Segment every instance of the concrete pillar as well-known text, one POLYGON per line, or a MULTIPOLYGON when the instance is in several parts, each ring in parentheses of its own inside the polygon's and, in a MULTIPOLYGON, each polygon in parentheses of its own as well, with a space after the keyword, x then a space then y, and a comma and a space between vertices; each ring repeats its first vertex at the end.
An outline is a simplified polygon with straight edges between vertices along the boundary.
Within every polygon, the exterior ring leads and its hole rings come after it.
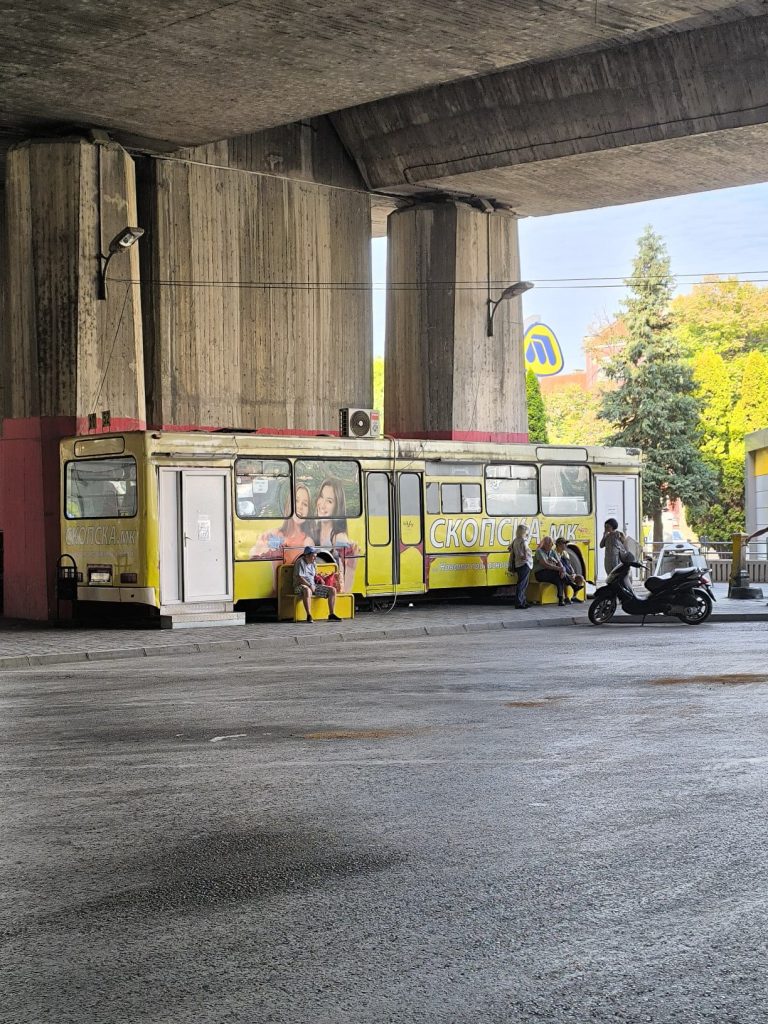
POLYGON ((372 403, 372 351, 370 241, 370 200, 365 192, 256 173, 244 169, 176 158, 145 160, 140 177, 142 219, 149 231, 149 243, 142 252, 145 293, 145 363, 147 370, 148 417, 153 426, 249 428, 290 432, 337 430, 339 408, 372 403))
POLYGON ((137 223, 133 162, 117 144, 96 145, 82 139, 26 142, 9 151, 5 193, 6 237, 3 265, 4 293, 2 333, 3 419, 0 459, 3 500, 1 508, 5 554, 5 615, 33 619, 49 618, 55 606, 54 572, 59 550, 59 497, 58 440, 65 435, 101 428, 103 412, 109 411, 112 429, 144 427, 145 413, 138 254, 135 248, 115 257, 110 265, 107 301, 98 301, 99 255, 122 228, 137 223))
POLYGON ((394 211, 388 219, 388 282, 385 374, 385 426, 388 433, 403 436, 464 440, 527 441, 527 421, 521 300, 504 301, 495 313, 493 335, 486 335, 488 298, 497 298, 505 286, 520 279, 517 222, 513 214, 500 211, 485 213, 461 203, 422 204, 394 211))

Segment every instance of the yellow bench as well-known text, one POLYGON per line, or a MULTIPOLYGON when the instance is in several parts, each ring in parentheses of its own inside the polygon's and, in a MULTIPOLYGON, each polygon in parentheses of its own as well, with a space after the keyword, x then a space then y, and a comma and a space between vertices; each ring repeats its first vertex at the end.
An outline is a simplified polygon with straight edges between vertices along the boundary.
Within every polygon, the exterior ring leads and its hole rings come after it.
MULTIPOLYGON (((557 589, 554 584, 550 583, 537 581, 531 572, 526 590, 526 599, 528 603, 541 605, 552 604, 557 604, 558 600, 557 595, 557 589)), ((574 594, 573 590, 570 586, 566 588, 566 596, 572 598, 574 594)), ((517 582, 517 574, 513 572, 509 574, 515 583, 517 582)), ((581 592, 583 598, 583 589, 581 592)))
MULTIPOLYGON (((294 593, 292 565, 281 565, 278 570, 278 620, 300 622, 307 620, 302 598, 294 593)), ((335 614, 341 619, 354 619, 354 594, 337 593, 335 605, 335 614)), ((313 619, 324 620, 328 618, 329 608, 327 598, 311 597, 311 612, 313 619)), ((338 570, 334 564, 317 563, 316 570, 319 575, 330 575, 338 570)))

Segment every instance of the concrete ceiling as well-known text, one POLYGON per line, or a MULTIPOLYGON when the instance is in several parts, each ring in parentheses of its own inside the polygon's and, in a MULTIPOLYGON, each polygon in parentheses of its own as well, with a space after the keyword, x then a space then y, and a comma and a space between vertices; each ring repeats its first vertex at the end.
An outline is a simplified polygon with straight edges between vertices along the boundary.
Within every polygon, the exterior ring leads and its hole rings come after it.
MULTIPOLYGON (((0 61, 0 149, 23 137, 76 127, 102 127, 127 144, 158 151, 206 143, 308 118, 524 66, 765 14, 764 0, 534 0, 371 0, 193 0, 119 0, 7 0, 2 5, 3 46, 0 61)), ((350 138, 347 146, 360 167, 364 162, 350 138)), ((481 180, 474 179, 471 190, 489 193, 481 180)), ((413 115, 418 125, 418 96, 413 115)))

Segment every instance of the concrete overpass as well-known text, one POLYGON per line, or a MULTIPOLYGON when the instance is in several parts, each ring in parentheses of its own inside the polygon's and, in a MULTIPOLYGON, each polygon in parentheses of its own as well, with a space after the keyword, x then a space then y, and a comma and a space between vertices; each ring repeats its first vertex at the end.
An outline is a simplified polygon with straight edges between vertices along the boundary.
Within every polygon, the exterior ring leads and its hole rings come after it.
POLYGON ((18 2, 6 5, 0 87, 0 154, 4 168, 2 350, 3 476, 0 518, 9 551, 34 550, 36 561, 5 559, 11 613, 45 615, 41 586, 56 550, 55 510, 30 519, 31 495, 52 494, 51 454, 61 433, 102 429, 106 410, 113 426, 234 426, 305 430, 333 430, 339 406, 371 404, 370 234, 388 221, 391 289, 388 298, 388 429, 407 435, 520 438, 526 430, 519 302, 500 306, 492 338, 484 331, 487 299, 524 274, 518 259, 516 218, 763 180, 768 98, 765 74, 768 15, 766 3, 707 0, 545 0, 364 3, 175 0, 166 4, 42 0, 35 10, 18 2), (123 226, 138 223, 148 232, 138 247, 111 263, 106 301, 99 300, 100 253, 123 226), (25 479, 26 491, 8 487, 8 479, 25 479))

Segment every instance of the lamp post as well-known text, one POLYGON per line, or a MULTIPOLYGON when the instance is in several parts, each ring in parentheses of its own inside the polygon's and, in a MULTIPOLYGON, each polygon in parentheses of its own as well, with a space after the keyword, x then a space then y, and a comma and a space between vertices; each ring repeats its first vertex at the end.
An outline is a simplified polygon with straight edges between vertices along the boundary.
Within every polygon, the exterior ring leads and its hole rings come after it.
POLYGON ((135 244, 144 233, 144 229, 137 227, 126 227, 113 238, 109 245, 108 254, 99 253, 100 266, 97 296, 98 300, 106 300, 106 279, 107 269, 110 261, 115 254, 125 251, 135 244))
POLYGON ((533 288, 534 284, 528 281, 518 281, 505 288, 497 300, 488 299, 487 328, 487 337, 493 336, 493 320, 496 310, 500 303, 508 299, 514 298, 533 288))

